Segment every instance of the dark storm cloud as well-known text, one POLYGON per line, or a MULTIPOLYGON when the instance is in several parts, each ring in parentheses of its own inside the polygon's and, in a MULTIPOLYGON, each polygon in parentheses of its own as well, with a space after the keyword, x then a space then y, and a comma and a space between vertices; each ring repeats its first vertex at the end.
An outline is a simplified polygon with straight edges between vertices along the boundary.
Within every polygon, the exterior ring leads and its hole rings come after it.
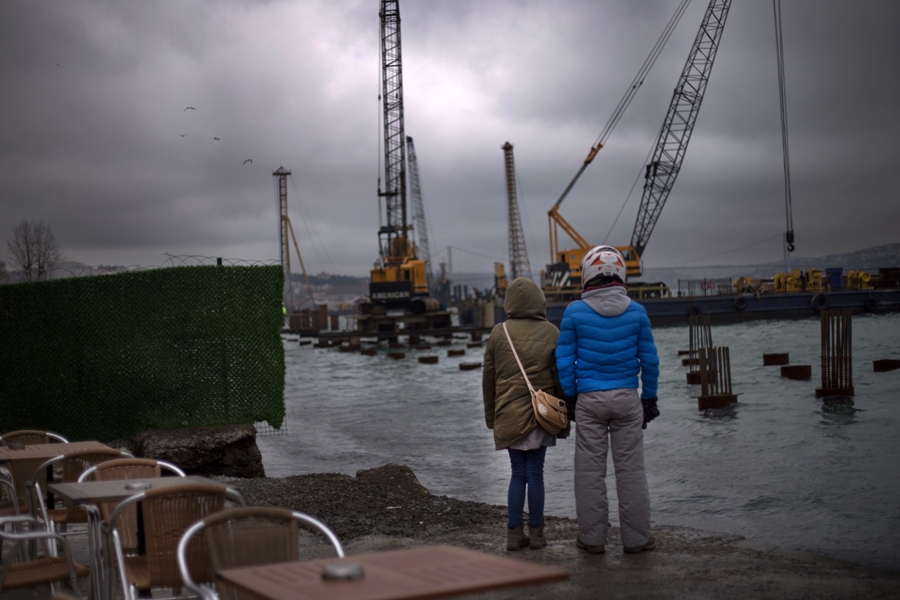
MULTIPOLYGON (((5 2, 0 5, 0 110, 0 239, 20 218, 43 219, 53 226, 64 252, 88 263, 161 264, 165 252, 256 259, 277 259, 277 211, 272 172, 282 164, 293 171, 289 210, 309 269, 363 275, 377 256, 380 85, 378 1, 336 2, 5 2)), ((676 6, 678 1, 401 1, 406 130, 415 140, 434 255, 446 256, 446 246, 466 249, 453 255, 455 269, 490 271, 491 257, 506 260, 506 197, 501 146, 508 139, 515 147, 520 206, 534 272, 548 260, 546 213, 576 170, 676 6)), ((893 31, 900 9, 887 2, 784 1, 783 10, 795 224, 800 252, 813 255, 893 242, 900 211, 894 179, 898 41, 893 31)), ((644 256, 649 266, 668 266, 707 256, 712 263, 779 259, 785 219, 772 5, 767 2, 735 2, 683 168, 644 256), (730 250, 766 240, 736 254, 730 250)), ((628 112, 562 207, 562 213, 591 243, 603 242, 653 144, 707 3, 694 1, 628 112)), ((628 243, 641 196, 638 186, 606 241, 628 243)))

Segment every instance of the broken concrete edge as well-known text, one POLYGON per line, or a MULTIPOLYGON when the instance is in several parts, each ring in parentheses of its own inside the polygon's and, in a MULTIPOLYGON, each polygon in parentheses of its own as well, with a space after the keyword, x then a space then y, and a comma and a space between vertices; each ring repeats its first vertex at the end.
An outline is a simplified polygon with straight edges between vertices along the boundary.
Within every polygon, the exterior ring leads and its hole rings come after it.
POLYGON ((246 478, 266 477, 261 454, 256 442, 256 429, 253 425, 237 424, 169 429, 152 429, 137 434, 131 438, 107 442, 109 446, 126 450, 136 457, 163 460, 175 464, 191 475, 225 475, 246 478))

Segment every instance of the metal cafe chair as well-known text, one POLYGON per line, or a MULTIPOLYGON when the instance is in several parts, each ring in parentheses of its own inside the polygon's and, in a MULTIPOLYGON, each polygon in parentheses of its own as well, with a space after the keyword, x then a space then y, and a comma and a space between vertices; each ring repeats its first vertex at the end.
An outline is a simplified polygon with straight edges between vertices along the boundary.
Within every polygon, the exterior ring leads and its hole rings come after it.
POLYGON ((303 513, 275 507, 246 507, 227 510, 206 517, 192 525, 182 536, 178 544, 177 554, 178 566, 181 578, 187 588, 204 600, 240 600, 255 598, 223 582, 217 582, 215 590, 197 583, 211 584, 214 580, 213 572, 224 569, 298 560, 298 523, 313 527, 325 535, 339 557, 344 557, 344 551, 336 535, 325 525, 316 519, 303 513), (197 574, 197 581, 191 576, 192 572, 197 574))
MULTIPOLYGON (((186 477, 185 472, 177 466, 169 462, 152 459, 138 458, 121 458, 103 462, 88 469, 79 476, 78 482, 91 481, 126 480, 157 478, 161 477, 164 470, 180 477, 186 477)), ((136 506, 132 506, 120 516, 118 527, 123 549, 133 550, 137 547, 137 515, 136 506)), ((102 520, 108 521, 117 504, 113 503, 101 503, 98 507, 102 520)))
POLYGON ((17 491, 11 473, 6 469, 0 466, 0 518, 8 516, 18 515, 20 511, 17 491))
MULTIPOLYGON (((46 486, 46 472, 35 473, 37 461, 18 461, 10 463, 8 472, 15 486, 18 506, 23 510, 30 505, 27 495, 27 489, 26 482, 34 478, 43 486, 46 486)), ((64 443, 70 442, 67 438, 54 432, 41 430, 18 430, 0 434, 0 446, 8 446, 12 444, 32 445, 37 444, 45 444, 57 442, 64 443)))
MULTIPOLYGON (((2 521, 3 517, 17 516, 21 513, 18 500, 18 495, 10 473, 4 468, 0 467, 0 499, 0 529, 7 527, 2 521)), ((3 543, 0 543, 0 560, 2 560, 3 543)))
MULTIPOLYGON (((138 591, 144 592, 159 588, 180 589, 184 584, 179 573, 176 556, 178 542, 184 531, 197 521, 225 509, 226 499, 243 506, 245 501, 239 492, 222 484, 187 483, 153 489, 133 496, 120 503, 103 525, 107 542, 112 546, 110 554, 122 585, 124 600, 136 600, 138 591), (144 544, 139 555, 125 555, 119 530, 119 518, 130 506, 140 503, 141 514, 139 518, 143 525, 144 544)), ((115 585, 114 577, 110 576, 107 581, 111 587, 115 585)))
POLYGON ((57 533, 43 529, 41 523, 31 515, 18 515, 0 519, 0 543, 7 541, 13 542, 13 546, 3 562, 2 572, 0 572, 0 593, 6 590, 28 587, 49 583, 53 592, 58 593, 61 582, 68 581, 75 593, 81 598, 76 581, 77 577, 85 577, 89 575, 90 569, 76 561, 72 556, 66 540, 57 533), (23 557, 20 544, 37 541, 43 545, 43 556, 35 559, 14 561, 15 556, 23 557), (57 555, 57 548, 62 548, 62 556, 57 555), (12 530, 6 532, 6 525, 12 525, 12 530))
MULTIPOLYGON (((142 458, 120 458, 102 462, 82 472, 77 482, 119 480, 143 480, 162 477, 164 471, 179 477, 186 477, 185 472, 177 466, 167 461, 142 458)), ((136 554, 138 546, 138 522, 137 505, 131 505, 119 516, 117 528, 118 528, 123 554, 136 554)), ((91 505, 85 507, 88 517, 89 527, 95 537, 93 541, 95 548, 101 548, 100 533, 100 523, 109 520, 118 503, 113 502, 99 503, 96 507, 91 505)), ((96 566, 103 571, 104 563, 96 566)), ((101 576, 101 581, 106 576, 101 576)))
MULTIPOLYGON (((47 460, 36 469, 35 476, 56 464, 61 462, 63 482, 76 482, 81 474, 88 469, 103 462, 119 458, 134 458, 130 453, 110 448, 100 448, 96 449, 73 452, 47 460)), ((32 499, 36 515, 43 519, 48 528, 58 529, 64 536, 70 524, 89 522, 84 509, 66 501, 62 509, 46 505, 40 483, 35 479, 30 483, 33 490, 32 499)))

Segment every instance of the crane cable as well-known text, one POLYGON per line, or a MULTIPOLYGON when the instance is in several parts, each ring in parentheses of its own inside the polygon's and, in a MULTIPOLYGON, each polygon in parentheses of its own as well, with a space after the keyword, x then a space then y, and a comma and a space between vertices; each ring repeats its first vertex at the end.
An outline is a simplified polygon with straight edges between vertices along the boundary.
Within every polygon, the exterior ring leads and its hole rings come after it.
POLYGON ((581 167, 555 204, 555 208, 559 206, 567 195, 586 168, 592 161, 598 152, 605 144, 610 134, 620 120, 650 71, 684 13, 691 0, 682 0, 675 12, 659 37, 642 65, 591 148, 581 167))
POLYGON ((787 115, 784 58, 784 50, 782 33, 781 0, 773 0, 773 7, 775 20, 776 48, 778 67, 778 78, 780 102, 780 111, 784 169, 785 202, 786 218, 786 228, 785 239, 787 250, 792 253, 795 249, 792 216, 792 206, 790 174, 789 145, 787 115))

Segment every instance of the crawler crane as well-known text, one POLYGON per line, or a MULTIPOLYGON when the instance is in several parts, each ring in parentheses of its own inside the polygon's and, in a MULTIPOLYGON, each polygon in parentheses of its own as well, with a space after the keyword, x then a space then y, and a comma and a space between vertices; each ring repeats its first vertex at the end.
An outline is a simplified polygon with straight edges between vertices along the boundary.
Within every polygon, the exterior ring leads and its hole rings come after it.
MULTIPOLYGON (((642 256, 650 237, 680 170, 707 85, 732 0, 711 0, 707 9, 683 70, 676 86, 650 162, 645 168, 643 194, 630 245, 616 247, 625 257, 628 278, 642 275, 642 256)), ((566 300, 577 296, 581 289, 580 262, 584 254, 593 246, 570 225, 559 213, 559 206, 579 176, 600 150, 602 143, 598 142, 591 149, 581 169, 556 203, 548 212, 552 264, 542 274, 542 285, 548 297, 566 300), (559 249, 559 229, 563 230, 577 245, 571 249, 559 249)))

